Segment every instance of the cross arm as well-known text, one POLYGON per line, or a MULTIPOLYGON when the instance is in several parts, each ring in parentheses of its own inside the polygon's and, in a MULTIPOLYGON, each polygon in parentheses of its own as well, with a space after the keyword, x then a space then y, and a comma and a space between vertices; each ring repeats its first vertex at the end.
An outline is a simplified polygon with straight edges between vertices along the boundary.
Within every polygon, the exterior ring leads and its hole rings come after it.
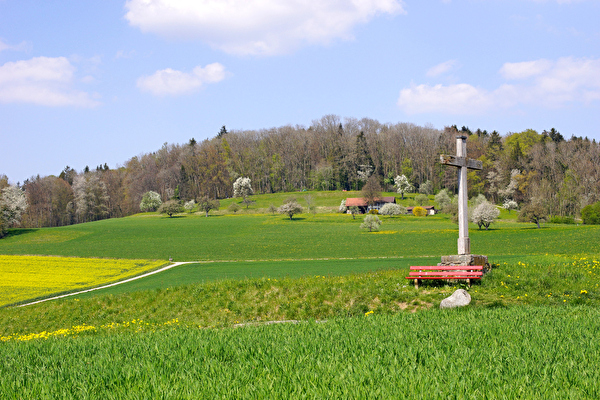
POLYGON ((452 155, 440 155, 440 163, 442 164, 449 165, 457 167, 467 167, 468 169, 481 170, 483 169, 482 161, 473 159, 468 159, 464 157, 459 157, 452 155))

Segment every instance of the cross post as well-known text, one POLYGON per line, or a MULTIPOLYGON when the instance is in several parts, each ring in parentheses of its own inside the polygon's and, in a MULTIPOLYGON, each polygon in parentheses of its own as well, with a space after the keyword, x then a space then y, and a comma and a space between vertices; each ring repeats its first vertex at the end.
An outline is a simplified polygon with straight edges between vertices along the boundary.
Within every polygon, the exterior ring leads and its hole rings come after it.
POLYGON ((459 196, 458 203, 458 219, 459 227, 458 250, 458 254, 463 255, 470 254, 470 240, 468 236, 468 202, 467 175, 468 169, 481 170, 483 167, 482 162, 474 159, 467 159, 467 147, 466 143, 467 137, 461 135, 456 137, 457 152, 456 156, 448 155, 440 155, 440 163, 452 166, 459 168, 458 179, 459 196))

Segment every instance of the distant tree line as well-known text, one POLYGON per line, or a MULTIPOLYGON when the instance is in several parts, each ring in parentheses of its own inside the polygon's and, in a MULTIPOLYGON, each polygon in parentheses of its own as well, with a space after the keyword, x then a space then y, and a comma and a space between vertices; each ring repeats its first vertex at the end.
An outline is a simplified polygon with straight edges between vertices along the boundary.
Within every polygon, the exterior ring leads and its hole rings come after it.
MULTIPOLYGON (((26 194, 28 207, 21 219, 21 226, 30 227, 58 226, 124 216, 140 212, 143 196, 150 191, 157 193, 162 203, 172 200, 181 203, 222 199, 234 196, 234 184, 241 177, 250 179, 255 193, 291 192, 305 189, 328 190, 361 190, 369 178, 376 179, 384 190, 396 191, 398 177, 405 176, 404 188, 426 194, 436 194, 443 188, 454 194, 457 189, 456 169, 445 167, 438 162, 440 153, 455 154, 456 135, 467 135, 468 156, 483 161, 483 170, 470 172, 468 176, 470 197, 482 194, 494 204, 513 202, 520 206, 534 203, 544 208, 552 216, 579 216, 582 208, 600 200, 600 146, 596 141, 574 136, 567 140, 554 129, 540 133, 530 130, 501 136, 497 131, 473 130, 466 127, 449 126, 442 130, 406 123, 386 124, 370 119, 341 118, 332 114, 312 122, 310 126, 288 126, 258 130, 228 130, 224 127, 212 138, 197 143, 193 138, 186 144, 165 144, 155 152, 133 157, 114 170, 105 165, 79 172, 67 166, 58 176, 32 177, 20 185, 26 194)), ((0 190, 8 185, 8 177, 0 176, 0 190)))

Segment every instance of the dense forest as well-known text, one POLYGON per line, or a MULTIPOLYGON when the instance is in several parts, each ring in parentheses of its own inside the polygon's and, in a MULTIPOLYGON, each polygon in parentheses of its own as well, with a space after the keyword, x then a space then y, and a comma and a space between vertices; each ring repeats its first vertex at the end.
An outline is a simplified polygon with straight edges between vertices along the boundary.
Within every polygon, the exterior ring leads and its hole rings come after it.
MULTIPOLYGON (((578 137, 565 138, 554 129, 540 133, 530 130, 501 136, 497 131, 473 130, 466 127, 449 126, 442 130, 405 123, 383 124, 371 119, 356 119, 327 115, 308 126, 286 126, 261 130, 227 131, 225 126, 213 138, 198 142, 193 139, 184 144, 165 144, 155 152, 133 157, 117 168, 112 170, 106 165, 78 172, 68 166, 56 176, 36 176, 26 180, 21 186, 27 198, 28 208, 21 220, 21 226, 30 227, 58 226, 129 215, 140 211, 140 202, 145 192, 152 191, 159 193, 163 201, 174 198, 185 201, 207 196, 216 200, 233 196, 233 182, 239 177, 250 177, 255 194, 306 190, 360 190, 370 176, 375 176, 385 190, 394 190, 394 178, 398 175, 405 175, 417 192, 433 194, 444 188, 456 193, 457 187, 456 169, 439 165, 439 154, 454 154, 457 134, 467 135, 468 156, 483 161, 483 170, 469 172, 469 196, 482 194, 492 202, 500 204, 508 199, 523 205, 535 201, 543 206, 551 216, 578 216, 582 207, 600 200, 600 145, 594 140, 578 137)), ((8 186, 8 177, 0 174, 0 189, 8 186)))

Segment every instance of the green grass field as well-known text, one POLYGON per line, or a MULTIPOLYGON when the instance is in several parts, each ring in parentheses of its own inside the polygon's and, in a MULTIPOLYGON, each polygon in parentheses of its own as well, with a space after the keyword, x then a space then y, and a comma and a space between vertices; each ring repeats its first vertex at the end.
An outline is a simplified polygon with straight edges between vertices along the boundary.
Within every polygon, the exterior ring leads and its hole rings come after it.
MULTIPOLYGON (((142 215, 58 228, 13 231, 12 235, 0 241, 0 254, 57 255, 63 256, 152 259, 172 259, 179 261, 303 260, 318 258, 349 258, 439 256, 456 252, 457 226, 443 215, 418 218, 413 216, 384 217, 380 233, 370 233, 359 230, 363 218, 339 214, 302 214, 291 221, 282 215, 229 215, 206 217, 195 215, 172 218, 156 215, 142 215)), ((553 225, 549 224, 538 230, 534 224, 522 224, 508 221, 496 223, 490 231, 480 231, 472 224, 470 232, 473 253, 492 256, 561 254, 596 254, 600 236, 600 226, 553 225)))
POLYGON ((331 320, 324 323, 310 322, 229 329, 165 328, 137 333, 133 330, 111 335, 84 334, 75 340, 56 338, 1 344, 0 391, 4 398, 101 398, 112 399, 167 398, 189 399, 208 398, 246 399, 334 398, 487 399, 597 399, 600 395, 600 346, 594 335, 600 328, 600 313, 597 307, 531 307, 434 311, 378 316, 374 315, 331 320))
POLYGON ((546 224, 541 228, 515 222, 515 214, 502 213, 500 221, 484 232, 471 225, 472 252, 487 255, 495 268, 469 290, 473 301, 467 310, 438 311, 439 302, 459 287, 437 282, 416 290, 406 278, 408 266, 436 264, 441 255, 456 253, 457 226, 445 216, 418 218, 412 216, 384 217, 380 233, 367 233, 358 229, 363 218, 325 212, 338 206, 341 194, 328 193, 318 200, 319 213, 298 215, 293 221, 279 215, 260 214, 258 208, 285 200, 289 194, 265 195, 247 212, 210 216, 186 215, 176 218, 147 214, 61 228, 12 231, 10 237, 0 240, 0 254, 25 254, 112 258, 196 261, 144 279, 103 290, 21 308, 0 308, 0 371, 3 375, 0 392, 7 398, 138 398, 142 397, 213 398, 357 397, 362 398, 598 398, 598 350, 594 334, 598 331, 600 292, 600 227, 546 224), (298 320, 298 324, 261 325, 265 321, 298 320), (231 328, 239 324, 251 324, 242 328, 231 328))

